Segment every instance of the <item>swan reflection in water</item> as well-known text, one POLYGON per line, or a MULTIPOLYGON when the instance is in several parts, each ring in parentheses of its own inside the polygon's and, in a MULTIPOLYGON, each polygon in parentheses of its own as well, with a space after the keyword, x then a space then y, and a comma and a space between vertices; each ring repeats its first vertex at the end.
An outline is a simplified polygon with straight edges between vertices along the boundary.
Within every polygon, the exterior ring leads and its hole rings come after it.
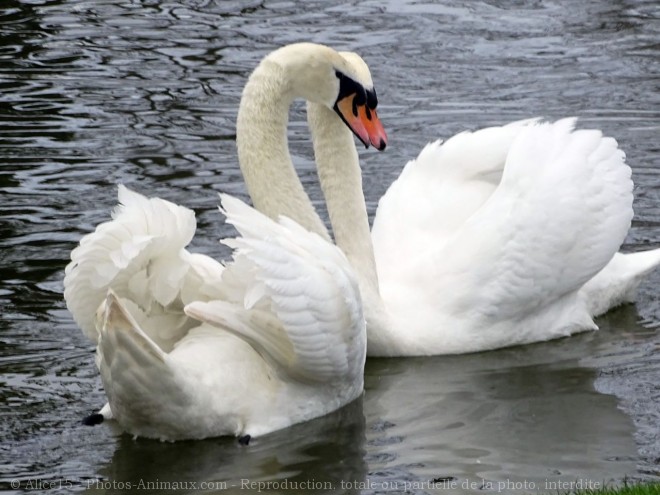
POLYGON ((120 485, 137 487, 142 481, 143 486, 150 481, 189 483, 190 489, 194 483, 199 488, 202 483, 218 487, 217 493, 245 493, 249 483, 267 481, 282 483, 286 480, 291 485, 313 482, 318 486, 341 487, 341 482, 366 480, 367 468, 365 457, 365 424, 363 410, 363 398, 359 398, 343 408, 325 416, 252 440, 247 448, 240 445, 233 438, 221 438, 170 443, 144 439, 135 439, 123 433, 117 439, 117 447, 110 462, 98 471, 99 482, 90 481, 89 492, 96 493, 102 490, 106 493, 120 492, 120 485))
MULTIPOLYGON (((102 479, 135 484, 144 481, 209 481, 226 483, 226 489, 217 493, 240 493, 241 480, 332 483, 333 488, 366 486, 362 493, 378 492, 379 487, 413 487, 418 483, 447 480, 458 483, 457 492, 484 493, 464 486, 510 483, 534 483, 538 488, 554 481, 590 480, 598 483, 635 474, 637 454, 632 421, 618 406, 617 397, 600 393, 593 387, 600 371, 588 361, 624 340, 637 340, 648 331, 633 322, 638 317, 634 307, 625 307, 599 320, 601 331, 552 342, 485 353, 447 357, 367 360, 364 397, 329 415, 254 440, 246 449, 225 438, 190 442, 165 443, 120 436, 111 462, 97 473, 102 479), (622 334, 621 327, 631 329, 622 334)), ((347 493, 361 493, 357 487, 347 493)))

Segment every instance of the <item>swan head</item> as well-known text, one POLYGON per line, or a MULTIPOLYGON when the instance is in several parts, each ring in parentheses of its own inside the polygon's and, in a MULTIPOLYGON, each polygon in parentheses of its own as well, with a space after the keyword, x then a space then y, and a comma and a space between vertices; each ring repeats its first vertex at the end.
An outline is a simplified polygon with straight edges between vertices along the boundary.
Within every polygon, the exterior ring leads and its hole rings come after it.
POLYGON ((339 92, 333 108, 345 123, 367 148, 370 144, 380 151, 385 149, 387 142, 387 137, 383 127, 377 115, 376 108, 379 103, 368 66, 360 56, 353 52, 339 52, 340 56, 348 63, 349 68, 345 74, 337 70, 336 74, 339 80, 339 92))
POLYGON ((353 133, 367 148, 371 145, 380 150, 384 150, 387 143, 387 137, 376 111, 378 101, 368 66, 360 56, 352 52, 338 52, 326 46, 312 43, 300 43, 286 46, 272 53, 267 58, 277 63, 288 76, 292 97, 301 97, 309 101, 322 104, 335 112, 353 133))

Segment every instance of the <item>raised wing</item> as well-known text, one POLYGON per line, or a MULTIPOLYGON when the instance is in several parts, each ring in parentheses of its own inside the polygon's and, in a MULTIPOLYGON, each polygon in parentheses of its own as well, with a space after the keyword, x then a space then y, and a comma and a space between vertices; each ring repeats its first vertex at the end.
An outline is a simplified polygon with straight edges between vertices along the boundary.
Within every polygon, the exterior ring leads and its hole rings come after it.
POLYGON ((471 309, 486 317, 499 319, 529 314, 545 305, 577 290, 597 273, 611 260, 626 236, 632 217, 632 191, 631 170, 625 163, 624 153, 618 149, 616 141, 594 130, 574 130, 575 119, 565 119, 557 122, 525 126, 513 141, 507 156, 501 183, 488 199, 433 256, 417 260, 418 266, 413 270, 431 288, 444 296, 443 304, 453 307, 454 311, 471 309))
POLYGON ((98 339, 98 331, 96 327, 97 311, 110 288, 120 297, 140 326, 163 350, 168 351, 194 323, 183 312, 184 304, 199 297, 208 298, 215 293, 205 280, 220 278, 223 266, 204 255, 191 255, 185 248, 194 234, 196 226, 194 214, 191 210, 158 198, 147 198, 120 185, 118 193, 119 205, 113 213, 111 221, 99 225, 94 232, 85 236, 71 255, 71 261, 65 270, 64 293, 67 306, 86 336, 96 343, 98 339))
POLYGON ((227 266, 223 276, 226 286, 234 288, 229 299, 206 302, 194 302, 186 306, 186 314, 229 331, 249 342, 266 358, 290 375, 302 381, 324 382, 361 374, 366 352, 366 333, 358 286, 347 260, 339 249, 290 220, 282 217, 278 224, 236 199, 222 194, 222 204, 228 221, 236 227, 242 237, 223 241, 234 248, 234 263, 227 266))
POLYGON ((509 150, 515 138, 528 126, 534 124, 534 119, 511 123, 505 126, 482 129, 475 132, 464 132, 452 137, 444 143, 437 141, 426 146, 416 159, 408 162, 400 175, 380 200, 372 228, 372 237, 379 278, 399 279, 409 269, 407 261, 437 250, 447 242, 474 212, 478 210, 490 196, 500 182, 509 150))

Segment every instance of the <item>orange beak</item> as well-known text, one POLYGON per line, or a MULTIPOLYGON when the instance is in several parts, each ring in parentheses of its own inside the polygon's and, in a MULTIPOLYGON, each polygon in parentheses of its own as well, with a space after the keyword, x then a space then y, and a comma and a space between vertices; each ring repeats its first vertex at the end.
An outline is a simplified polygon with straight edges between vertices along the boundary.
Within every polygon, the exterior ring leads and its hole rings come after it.
POLYGON ((335 105, 335 110, 346 124, 367 148, 371 145, 380 151, 384 150, 387 144, 387 137, 381 122, 378 117, 375 109, 369 109, 366 104, 358 105, 355 100, 358 94, 352 94, 338 101, 335 105))

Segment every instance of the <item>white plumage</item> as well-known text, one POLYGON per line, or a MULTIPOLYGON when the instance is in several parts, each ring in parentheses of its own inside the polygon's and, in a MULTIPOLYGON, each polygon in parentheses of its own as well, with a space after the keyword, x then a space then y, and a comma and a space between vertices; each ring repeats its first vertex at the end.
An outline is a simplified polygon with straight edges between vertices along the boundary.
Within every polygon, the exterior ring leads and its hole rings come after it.
POLYGON ((363 108, 341 118, 335 114, 340 95, 344 110, 363 104, 354 91, 374 89, 367 66, 356 54, 340 54, 320 45, 302 44, 282 48, 267 57, 250 79, 239 110, 237 140, 241 167, 254 202, 270 219, 228 195, 221 198, 225 213, 241 237, 223 241, 235 250, 233 262, 226 267, 209 257, 186 251, 196 227, 193 212, 160 199, 148 199, 119 186, 120 207, 75 249, 64 280, 67 304, 84 333, 98 345, 97 361, 109 401, 101 412, 135 435, 172 440, 223 435, 260 435, 333 411, 362 393, 366 316, 369 354, 390 356, 464 353, 544 340, 596 328, 592 318, 615 305, 633 300, 638 283, 660 263, 660 250, 625 255, 617 253, 632 219, 632 185, 629 168, 615 141, 594 130, 574 130, 575 121, 569 118, 551 124, 530 120, 455 136, 444 143, 431 143, 404 170, 379 203, 372 234, 369 230, 356 150, 346 118, 363 141, 384 148, 382 128, 363 108), (297 94, 312 100, 308 108, 321 184, 339 249, 327 242, 328 234, 297 179, 286 148, 287 107, 297 94))
POLYGON ((186 313, 199 319, 229 330, 263 351, 288 373, 306 382, 323 384, 347 376, 361 376, 366 350, 366 337, 358 286, 351 273, 350 265, 340 250, 315 234, 311 234, 294 222, 282 217, 278 225, 240 201, 227 195, 222 195, 223 208, 228 209, 228 221, 236 227, 242 236, 224 242, 236 250, 235 263, 227 267, 225 275, 244 287, 235 285, 235 295, 250 295, 239 305, 225 301, 193 302, 186 307, 186 313))
POLYGON ((94 232, 84 237, 71 254, 72 261, 65 270, 65 299, 74 318, 87 337, 96 343, 99 330, 96 325, 96 310, 105 298, 109 287, 127 300, 134 317, 144 327, 144 331, 167 353, 194 323, 183 313, 183 304, 204 295, 199 283, 209 278, 210 273, 222 274, 222 265, 202 255, 193 255, 185 249, 193 237, 196 227, 194 211, 157 198, 148 199, 120 185, 118 192, 119 204, 112 214, 112 221, 100 224, 94 232), (201 278, 195 270, 210 265, 201 278))
MULTIPOLYGON (((372 234, 381 292, 395 328, 406 328, 406 353, 434 354, 483 350, 547 339, 595 328, 593 307, 579 289, 608 264, 625 238, 632 216, 632 183, 629 169, 615 141, 594 130, 573 131, 574 119, 564 119, 553 124, 530 121, 458 135, 442 146, 438 143, 427 146, 416 160, 411 162, 379 203, 372 234)), ((608 308, 615 302, 603 291, 599 306, 608 308)))
POLYGON ((333 108, 343 93, 338 74, 352 81, 354 67, 333 49, 319 45, 295 44, 273 52, 256 68, 244 91, 237 122, 237 145, 242 168, 260 175, 269 183, 265 190, 251 190, 256 205, 280 204, 301 216, 300 225, 277 215, 271 219, 227 195, 222 200, 228 221, 238 227, 241 237, 224 241, 235 249, 234 262, 225 267, 211 258, 185 250, 196 229, 192 211, 157 198, 147 199, 120 186, 118 207, 112 221, 101 225, 75 248, 64 279, 66 303, 86 335, 97 344, 97 361, 109 402, 99 414, 106 418, 114 417, 125 430, 135 435, 171 440, 226 435, 260 435, 334 411, 362 394, 366 345, 365 322, 359 290, 348 261, 338 248, 328 242, 327 234, 296 177, 285 143, 288 105, 299 95, 333 108), (264 164, 280 164, 271 174, 264 164), (320 229, 318 236, 299 225, 320 229))
POLYGON ((101 414, 115 418, 123 429, 137 436, 173 440, 225 435, 256 436, 331 412, 361 395, 367 338, 358 289, 346 258, 337 248, 286 219, 277 224, 235 198, 224 195, 222 201, 227 220, 236 225, 242 237, 224 241, 235 247, 235 261, 225 267, 208 257, 189 253, 185 248, 195 229, 193 212, 160 199, 149 199, 120 186, 120 204, 112 221, 101 225, 82 240, 65 272, 65 296, 69 308, 89 338, 98 344, 97 362, 109 402, 101 414))
POLYGON ((426 146, 415 160, 410 161, 379 202, 370 234, 360 179, 358 159, 351 136, 334 115, 318 105, 309 105, 309 121, 324 131, 313 133, 317 166, 337 244, 344 250, 359 276, 367 323, 368 356, 400 356, 450 354, 481 351, 546 340, 598 328, 592 319, 618 304, 632 301, 640 280, 660 263, 660 250, 623 255, 617 252, 627 234, 633 214, 631 172, 615 140, 596 130, 575 130, 575 118, 545 124, 533 119, 456 135, 443 144, 439 141, 426 146), (334 175, 337 169, 348 181, 339 182, 334 175))

